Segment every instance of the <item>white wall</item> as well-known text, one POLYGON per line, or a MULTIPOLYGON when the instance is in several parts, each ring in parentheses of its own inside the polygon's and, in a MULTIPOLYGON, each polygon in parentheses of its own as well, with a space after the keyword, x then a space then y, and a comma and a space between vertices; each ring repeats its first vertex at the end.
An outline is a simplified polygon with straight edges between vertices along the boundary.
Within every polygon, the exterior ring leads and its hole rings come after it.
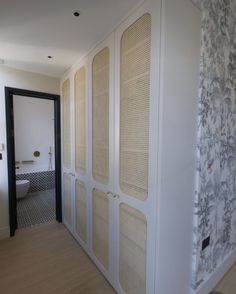
POLYGON ((0 239, 9 236, 9 222, 8 199, 8 188, 7 165, 6 138, 6 128, 5 105, 5 86, 31 90, 45 92, 55 94, 59 94, 60 90, 59 83, 58 79, 46 76, 13 69, 8 68, 4 66, 0 66, 0 144, 3 143, 6 150, 0 152, 3 153, 3 160, 0 161, 0 239))
POLYGON ((162 20, 162 63, 160 111, 161 116, 160 120, 159 155, 159 184, 158 227, 157 250, 158 254, 157 265, 157 272, 156 293, 165 294, 189 294, 191 282, 191 267, 192 247, 194 194, 196 167, 195 161, 196 157, 197 133, 197 117, 200 53, 201 17, 201 11, 188 0, 165 0, 162 7, 164 14, 162 20))
POLYGON ((54 101, 52 100, 41 99, 14 95, 13 97, 14 107, 14 120, 15 142, 15 160, 20 162, 16 171, 16 173, 20 173, 28 170, 28 169, 36 171, 43 170, 47 170, 49 165, 49 148, 51 145, 52 153, 52 162, 54 168, 54 101), (21 162, 25 160, 33 160, 33 163, 25 164, 21 162), (34 157, 34 152, 39 151, 41 155, 38 157, 34 157))

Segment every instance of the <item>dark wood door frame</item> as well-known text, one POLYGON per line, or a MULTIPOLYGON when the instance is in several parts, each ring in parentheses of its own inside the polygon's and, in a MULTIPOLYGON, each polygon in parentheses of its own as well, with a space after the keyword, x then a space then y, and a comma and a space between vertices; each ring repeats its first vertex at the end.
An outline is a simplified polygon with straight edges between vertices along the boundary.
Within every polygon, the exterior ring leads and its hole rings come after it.
POLYGON ((46 93, 27 90, 8 87, 5 87, 6 120, 7 148, 8 174, 9 207, 10 236, 14 236, 15 231, 17 228, 17 212, 16 189, 15 162, 15 151, 14 128, 14 118, 13 99, 13 95, 25 96, 34 98, 38 98, 52 100, 54 101, 54 115, 55 119, 54 121, 55 143, 55 174, 56 214, 56 220, 61 223, 62 219, 61 180, 61 137, 60 114, 60 96, 46 93))

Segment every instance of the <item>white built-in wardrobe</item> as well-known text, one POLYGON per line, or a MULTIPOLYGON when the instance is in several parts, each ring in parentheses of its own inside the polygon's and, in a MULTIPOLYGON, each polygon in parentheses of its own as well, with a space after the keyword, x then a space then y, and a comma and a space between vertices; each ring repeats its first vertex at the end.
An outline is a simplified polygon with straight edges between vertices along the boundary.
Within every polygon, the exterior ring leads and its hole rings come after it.
POLYGON ((61 83, 62 102, 63 222, 119 294, 186 294, 190 290, 192 231, 195 161, 195 151, 197 116, 197 102, 200 44, 200 10, 189 0, 151 0, 145 2, 131 13, 107 39, 99 44, 65 74, 61 83))

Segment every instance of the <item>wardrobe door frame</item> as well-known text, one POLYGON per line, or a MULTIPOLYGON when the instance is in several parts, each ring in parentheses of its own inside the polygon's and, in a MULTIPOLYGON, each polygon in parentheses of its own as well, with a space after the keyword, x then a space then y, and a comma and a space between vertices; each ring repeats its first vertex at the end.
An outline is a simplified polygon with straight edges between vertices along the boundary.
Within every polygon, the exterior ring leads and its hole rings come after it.
POLYGON ((71 146, 70 150, 71 154, 71 161, 70 168, 67 168, 64 164, 64 157, 63 159, 64 151, 64 102, 63 95, 61 95, 62 99, 61 108, 62 108, 61 123, 62 129, 61 127, 62 137, 62 151, 61 155, 62 169, 62 201, 63 205, 62 214, 63 223, 72 234, 73 234, 74 229, 74 199, 75 193, 73 185, 73 178, 74 170, 73 163, 75 158, 74 153, 74 117, 73 112, 74 102, 73 79, 73 75, 74 74, 70 73, 65 76, 61 82, 61 93, 63 93, 63 85, 66 80, 69 80, 70 84, 70 128, 71 126, 70 132, 71 146), (69 224, 65 218, 64 211, 64 202, 65 198, 64 191, 64 174, 70 175, 71 185, 71 225, 69 224))
POLYGON ((73 203, 74 217, 73 234, 76 239, 86 252, 89 253, 88 249, 89 249, 89 204, 88 189, 89 191, 89 180, 88 173, 89 175, 88 152, 88 148, 89 144, 88 137, 88 92, 89 85, 88 84, 89 81, 88 76, 88 58, 84 57, 76 66, 72 71, 73 91, 73 98, 74 96, 73 103, 73 126, 74 124, 73 131, 73 153, 74 157, 73 166, 74 179, 73 186, 74 196, 73 203), (86 165, 86 170, 85 175, 81 175, 76 169, 76 96, 75 92, 76 88, 75 79, 77 72, 83 67, 85 67, 85 126, 86 148, 86 153, 85 157, 86 165), (81 239, 76 230, 76 184, 77 180, 81 182, 85 185, 86 193, 86 201, 87 199, 86 206, 86 243, 81 239))
POLYGON ((89 91, 89 97, 88 101, 89 105, 89 111, 88 113, 89 121, 88 125, 89 145, 88 144, 89 183, 88 187, 90 219, 89 220, 89 242, 90 246, 89 248, 90 256, 94 262, 104 275, 110 283, 114 286, 114 282, 115 278, 113 268, 114 270, 114 251, 113 249, 115 245, 114 242, 114 225, 113 210, 114 212, 113 203, 113 180, 114 144, 114 131, 113 133, 114 125, 114 32, 108 38, 97 46, 89 55, 89 91), (92 123, 93 115, 92 107, 93 91, 92 69, 94 57, 101 51, 107 47, 109 48, 109 179, 108 184, 103 184, 95 181, 93 177, 93 168, 92 164, 93 152, 92 137, 93 131, 93 127, 92 123), (93 250, 93 189, 95 188, 108 195, 109 205, 109 268, 108 271, 98 259, 95 254, 93 250))
POLYGON ((146 218, 147 223, 146 264, 146 294, 153 294, 155 290, 155 285, 156 237, 158 228, 157 221, 157 207, 158 197, 157 193, 158 181, 158 168, 157 159, 158 155, 159 117, 158 108, 159 110, 160 76, 160 56, 161 8, 160 0, 148 1, 134 12, 130 17, 119 26, 115 33, 115 50, 116 54, 115 59, 115 111, 114 113, 115 121, 114 125, 115 129, 115 139, 114 146, 115 150, 114 159, 114 192, 117 196, 115 202, 115 224, 114 231, 116 232, 115 239, 115 273, 116 279, 115 283, 119 293, 126 294, 122 288, 119 279, 119 246, 120 242, 119 238, 120 226, 119 214, 120 204, 124 203, 141 212, 146 218), (120 188, 120 173, 119 169, 120 161, 120 58, 121 38, 126 29, 146 13, 151 14, 151 27, 150 84, 150 103, 149 126, 149 160, 148 171, 149 175, 148 180, 148 198, 144 201, 136 199, 123 193, 120 188))

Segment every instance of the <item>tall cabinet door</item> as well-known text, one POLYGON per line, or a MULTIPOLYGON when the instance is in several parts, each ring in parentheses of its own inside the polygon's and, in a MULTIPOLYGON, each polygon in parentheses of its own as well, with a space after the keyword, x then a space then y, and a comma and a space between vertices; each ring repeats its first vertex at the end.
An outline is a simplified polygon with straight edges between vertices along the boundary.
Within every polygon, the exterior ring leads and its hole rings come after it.
POLYGON ((112 233, 113 222, 112 215, 112 207, 113 175, 112 171, 113 155, 113 91, 112 87, 113 73, 112 67, 113 53, 113 38, 111 38, 97 48, 90 56, 90 71, 91 69, 90 82, 91 89, 90 96, 90 105, 89 109, 90 119, 90 149, 89 153, 90 163, 90 203, 91 219, 90 228, 91 245, 90 249, 92 258, 107 278, 112 282, 113 278, 113 271, 112 273, 113 264, 112 233))
POLYGON ((88 99, 87 86, 88 82, 87 75, 87 59, 85 58, 81 63, 79 67, 74 76, 75 109, 75 177, 75 220, 74 233, 76 237, 84 248, 87 249, 88 243, 88 199, 87 195, 88 191, 88 166, 87 155, 88 137, 87 133, 88 127, 88 118, 87 114, 88 104, 88 99))
POLYGON ((123 24, 121 26, 116 35, 117 60, 119 61, 117 66, 119 75, 116 79, 115 129, 115 185, 114 190, 116 195, 115 208, 116 226, 114 230, 116 233, 116 274, 119 293, 132 294, 149 294, 154 292, 154 266, 153 261, 155 244, 153 235, 155 235, 153 231, 153 196, 150 190, 150 173, 152 173, 150 158, 150 154, 152 138, 150 137, 151 111, 151 28, 152 18, 150 13, 144 10, 140 10, 123 24))
POLYGON ((69 78, 62 83, 62 120, 63 144, 62 161, 63 167, 62 178, 63 188, 62 192, 63 198, 63 222, 65 223, 69 230, 73 231, 73 206, 72 199, 73 195, 72 180, 72 119, 71 115, 72 111, 71 86, 71 82, 69 78))

